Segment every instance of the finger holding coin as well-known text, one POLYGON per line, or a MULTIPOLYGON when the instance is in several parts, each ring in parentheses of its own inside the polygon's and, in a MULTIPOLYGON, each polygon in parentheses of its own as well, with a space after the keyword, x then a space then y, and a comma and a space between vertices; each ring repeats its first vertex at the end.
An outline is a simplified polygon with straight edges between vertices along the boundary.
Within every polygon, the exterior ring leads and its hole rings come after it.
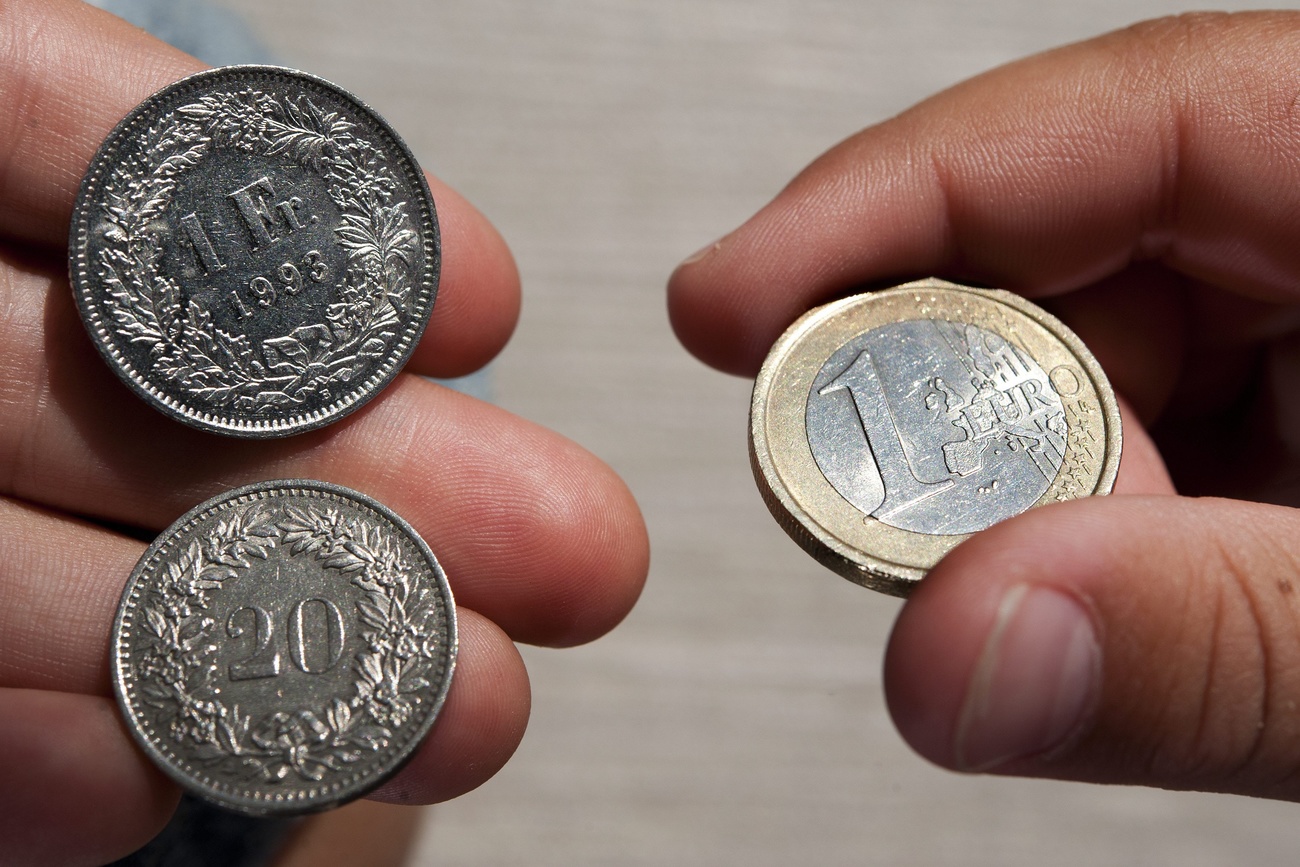
MULTIPOLYGON (((0 190, 0 234, 15 241, 56 249, 66 243, 73 202, 91 159, 110 131, 144 99, 165 85, 203 69, 200 63, 104 12, 69 0, 54 0, 50 3, 20 2, 7 7, 5 27, 14 33, 45 33, 47 37, 16 40, 14 61, 0 70, 0 95, 22 102, 0 119, 0 157, 6 166, 6 182, 0 190)), ((469 202, 437 179, 428 177, 445 243, 438 303, 429 324, 426 344, 416 348, 411 359, 411 371, 436 376, 456 376, 471 372, 498 352, 513 329, 519 306, 518 274, 509 251, 493 226, 469 202)), ((278 263, 268 271, 268 279, 278 282, 278 263)))
MULTIPOLYGON (((122 583, 145 548, 142 543, 62 515, 3 498, 0 503, 0 648, 5 663, 0 666, 0 753, 8 757, 0 824, 7 853, 25 863, 109 860, 136 847, 155 832, 175 804, 175 789, 160 777, 124 732, 105 679, 108 646, 103 642, 122 583)), ((460 610, 458 672, 442 709, 439 730, 388 785, 384 798, 399 803, 426 803, 453 797, 480 784, 508 759, 522 735, 528 712, 528 680, 512 642, 493 623, 469 610, 460 610)), ((298 632, 325 649, 314 663, 310 652, 298 654, 308 669, 328 663, 332 639, 343 635, 322 619, 323 602, 307 600, 298 632)), ((296 665, 293 641, 296 603, 276 616, 273 650, 289 665, 296 665)), ((240 657, 247 655, 248 635, 229 636, 223 627, 219 642, 240 657)), ((227 619, 222 625, 242 634, 242 623, 227 619)), ((354 621, 342 627, 352 633, 358 630, 354 621)))
MULTIPOLYGON (((372 492, 411 520, 438 553, 463 606, 458 614, 462 629, 459 671, 438 727, 384 796, 406 802, 444 799, 474 787, 501 766, 517 744, 527 717, 528 681, 510 637, 559 645, 585 641, 618 622, 635 597, 645 570, 644 532, 627 490, 599 463, 573 444, 487 405, 420 379, 401 377, 388 396, 335 429, 272 445, 234 441, 211 449, 208 434, 187 429, 180 436, 168 435, 172 423, 142 404, 131 403, 138 420, 106 400, 102 425, 88 441, 73 416, 48 411, 30 427, 29 440, 40 448, 23 456, 19 489, 63 506, 53 521, 66 531, 57 545, 22 546, 51 537, 50 524, 23 508, 4 535, 20 549, 5 561, 19 572, 5 574, 5 599, 15 592, 11 579, 30 580, 31 604, 12 609, 17 622, 4 634, 25 643, 7 656, 25 676, 5 682, 75 697, 93 679, 95 694, 103 694, 104 635, 112 619, 108 612, 143 545, 110 535, 133 552, 109 569, 99 558, 106 534, 68 517, 69 512, 120 515, 123 524, 159 528, 193 502, 244 481, 290 475, 322 475, 372 492), (52 560, 57 551, 65 564, 53 580, 31 566, 52 560), (57 661, 33 655, 26 641, 57 645, 57 661), (96 584, 102 615, 88 615, 90 584, 96 584), (527 474, 499 458, 504 453, 530 467, 527 474), (128 422, 125 430, 112 429, 112 418, 128 422), (78 616, 65 616, 72 601, 78 616)), ((27 809, 47 802, 31 796, 12 813, 22 833, 41 824, 27 809)), ((67 792, 68 777, 45 772, 33 783, 67 792)), ((165 810, 166 799, 152 793, 135 803, 139 811, 165 810)), ((133 843, 142 843, 149 829, 125 822, 113 825, 114 832, 134 829, 133 843)), ((85 790, 125 795, 101 778, 85 790)), ((63 770, 109 773, 102 762, 63 770)), ((106 705, 81 703, 85 714, 100 713, 106 705)))
MULTIPOLYGON (((1290 57, 1300 42, 1295 13, 1248 13, 1157 20, 996 69, 854 136, 818 159, 746 224, 686 261, 672 278, 670 302, 678 334, 691 351, 721 369, 752 375, 779 334, 809 309, 911 274, 940 274, 1013 290, 1042 303, 1078 331, 1118 389, 1133 396, 1115 490, 1154 496, 1084 497, 1034 508, 976 531, 933 565, 903 605, 886 653, 884 691, 899 732, 920 754, 945 767, 966 771, 1218 791, 1295 800, 1297 668, 1297 510, 1294 401, 1298 250, 1286 227, 1297 206, 1293 118, 1279 123, 1271 109, 1298 87, 1290 57)), ((802 399, 901 398, 873 363, 880 349, 868 332, 843 368, 802 399)), ((922 470, 894 487, 941 496, 957 487, 969 440, 952 429, 952 466, 923 447, 892 466, 922 470)), ((924 379, 916 394, 947 426, 946 410, 973 404, 940 373, 950 391, 924 379)), ((881 425, 841 404, 853 424, 836 428, 892 450, 885 434, 914 432, 916 425, 881 425)), ((883 519, 921 513, 927 500, 903 498, 909 508, 896 513, 874 483, 856 491, 845 489, 883 519)))
POLYGON ((69 241, 69 272, 82 321, 105 362, 143 400, 181 423, 229 436, 255 438, 291 436, 333 423, 376 397, 413 354, 438 299, 442 252, 438 215, 427 182, 406 145, 384 119, 345 89, 303 72, 268 66, 236 66, 195 73, 150 95, 112 130, 90 163, 74 206, 69 241))
MULTIPOLYGON (((10 723, 1 728, 0 750, 20 750, 23 758, 7 765, 7 809, 0 814, 7 844, 14 847, 33 830, 33 811, 63 829, 89 825, 84 836, 57 835, 68 853, 88 844, 103 862, 147 839, 174 806, 175 792, 124 731, 107 679, 109 644, 104 641, 122 592, 122 576, 129 575, 146 547, 143 543, 36 507, 0 500, 0 586, 6 605, 0 609, 0 706, 10 723), (66 593, 50 593, 50 587, 65 587, 66 593), (76 800, 67 799, 68 790, 80 793, 76 800)), ((426 803, 451 798, 479 784, 509 759, 528 717, 528 681, 512 642, 488 619, 462 607, 457 613, 459 640, 456 675, 439 716, 437 732, 379 795, 396 803, 426 803)), ((272 637, 283 667, 297 665, 288 643, 292 620, 280 611, 272 637)), ((40 858, 67 861, 47 834, 33 840, 40 858)), ((247 636, 229 637, 222 623, 221 643, 239 658, 248 655, 247 636)), ((307 605, 303 624, 309 632, 327 624, 307 605)), ((310 651, 303 661, 313 667, 310 651)), ((328 651, 328 628, 322 646, 328 651)))

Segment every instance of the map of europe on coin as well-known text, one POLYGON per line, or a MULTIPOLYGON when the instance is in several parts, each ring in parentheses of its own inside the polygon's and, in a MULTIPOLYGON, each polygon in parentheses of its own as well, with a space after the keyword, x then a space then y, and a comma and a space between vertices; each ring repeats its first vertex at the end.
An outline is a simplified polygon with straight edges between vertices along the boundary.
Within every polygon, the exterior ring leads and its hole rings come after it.
POLYGON ((83 321, 100 353, 130 388, 160 410, 185 424, 232 436, 255 438, 286 436, 327 425, 365 404, 397 374, 420 339, 436 297, 441 256, 436 215, 425 177, 407 148, 385 121, 349 93, 321 79, 279 67, 237 66, 209 70, 176 82, 146 99, 113 130, 92 160, 75 203, 69 241, 70 278, 83 321))
POLYGON ((436 719, 449 689, 457 649, 455 607, 446 577, 428 547, 404 520, 365 495, 323 482, 296 480, 259 483, 232 491, 201 504, 164 531, 142 557, 124 589, 112 635, 112 669, 115 691, 128 727, 146 753, 172 778, 198 796, 245 814, 283 815, 327 809, 365 794, 394 773, 411 756, 436 719))
POLYGON ((1038 505, 1111 491, 1122 447, 1118 404, 1100 367, 1075 334, 1040 308, 1012 293, 966 287, 932 279, 844 299, 809 312, 785 333, 770 353, 757 380, 751 410, 751 455, 760 489, 777 520, 812 556, 851 580, 888 593, 904 596, 931 566, 965 537, 1038 505))

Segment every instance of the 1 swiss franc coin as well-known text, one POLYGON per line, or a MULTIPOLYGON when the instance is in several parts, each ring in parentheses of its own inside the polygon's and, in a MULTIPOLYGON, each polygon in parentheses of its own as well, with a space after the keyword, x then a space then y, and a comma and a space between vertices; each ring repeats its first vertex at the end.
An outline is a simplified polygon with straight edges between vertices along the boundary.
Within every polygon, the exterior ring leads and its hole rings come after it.
POLYGON ((785 332, 766 359, 755 385, 750 418, 751 460, 764 500, 781 525, 811 556, 846 578, 878 591, 904 597, 941 557, 970 535, 1041 504, 1110 492, 1122 452, 1117 401, 1099 365, 1077 337, 1057 319, 1019 296, 928 279, 837 301, 807 313, 785 332))
POLYGON ((70 279, 82 319, 101 355, 129 387, 159 410, 188 425, 232 436, 255 438, 284 436, 318 428, 351 413, 377 394, 399 372, 425 328, 435 299, 440 265, 439 229, 427 181, 408 149, 384 120, 349 93, 317 77, 278 67, 240 66, 209 70, 178 81, 147 98, 112 131, 91 162, 75 204, 69 239, 70 279))
POLYGON ((172 778, 194 794, 232 810, 258 815, 282 815, 327 809, 364 794, 393 774, 412 754, 433 724, 448 692, 457 650, 455 609, 446 577, 430 550, 410 526, 387 508, 360 493, 322 482, 297 480, 260 483, 234 490, 200 505, 173 524, 148 548, 129 579, 114 624, 111 667, 116 694, 129 729, 145 752, 172 778))

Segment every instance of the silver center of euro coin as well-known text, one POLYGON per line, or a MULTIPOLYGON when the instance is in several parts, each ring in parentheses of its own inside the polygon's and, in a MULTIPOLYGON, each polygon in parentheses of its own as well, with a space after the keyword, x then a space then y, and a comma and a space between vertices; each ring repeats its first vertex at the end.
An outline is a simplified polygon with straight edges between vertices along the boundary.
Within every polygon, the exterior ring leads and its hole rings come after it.
POLYGON ((825 363, 810 388, 805 415, 807 439, 818 468, 835 490, 858 510, 896 528, 935 536, 973 533, 1027 510, 1047 491, 1061 466, 1066 445, 1067 423, 1062 404, 1041 366, 1026 352, 991 331, 970 324, 920 318, 888 324, 859 335, 836 351, 825 363))
POLYGON ((199 795, 236 810, 258 814, 315 811, 364 794, 396 770, 429 730, 447 693, 456 651, 454 607, 446 579, 427 547, 404 521, 364 495, 319 482, 295 481, 253 485, 199 506, 162 534, 140 561, 125 591, 114 630, 113 663, 115 686, 130 728, 146 751, 173 778, 199 795))
POLYGON ((435 298, 439 267, 438 227, 426 180, 403 143, 381 118, 350 94, 318 78, 274 67, 226 67, 186 78, 146 99, 111 133, 90 165, 75 207, 70 240, 70 273, 82 317, 100 352, 130 387, 157 407, 187 424, 237 436, 262 437, 296 433, 330 423, 373 397, 400 369, 423 332, 435 298))

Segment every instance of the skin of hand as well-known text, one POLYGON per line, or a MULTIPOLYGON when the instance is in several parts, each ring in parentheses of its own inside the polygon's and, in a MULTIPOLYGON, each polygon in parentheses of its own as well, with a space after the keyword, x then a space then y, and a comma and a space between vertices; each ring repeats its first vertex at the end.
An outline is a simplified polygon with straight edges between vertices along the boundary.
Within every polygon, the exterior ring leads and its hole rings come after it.
POLYGON ((647 536, 638 510, 623 482, 588 452, 546 430, 415 375, 457 376, 479 368, 505 344, 520 307, 518 276, 508 249, 488 222, 453 190, 430 178, 442 229, 444 257, 439 299, 420 348, 383 395, 339 424, 298 437, 268 442, 232 441, 177 425, 132 396, 96 354, 79 320, 66 279, 66 239, 73 198, 91 155, 114 124, 145 96, 201 66, 112 16, 67 0, 13 0, 0 4, 0 704, 0 865, 100 864, 129 853, 149 839, 169 817, 179 794, 134 745, 112 702, 107 659, 111 623, 121 589, 145 545, 135 537, 158 531, 201 500, 240 484, 272 478, 315 477, 367 492, 405 517, 430 544, 448 574, 458 603, 460 657, 452 687, 434 731, 412 761, 373 797, 403 804, 450 799, 484 782, 506 762, 522 737, 530 705, 528 680, 514 640, 560 647, 591 640, 614 626, 634 604, 648 568, 647 536))
POLYGON ((925 758, 958 770, 1300 798, 1300 514, 1297 510, 1300 432, 1300 243, 1300 110, 1300 16, 1284 12, 1165 18, 1024 60, 963 83, 852 137, 819 158, 742 227, 683 262, 669 283, 669 310, 679 338, 697 357, 725 371, 753 376, 772 341, 805 309, 857 290, 932 275, 1012 289, 1037 300, 1068 322, 1097 355, 1125 403, 1124 451, 1115 496, 1056 504, 1013 518, 969 539, 935 567, 904 606, 887 648, 884 688, 901 735, 925 758))

